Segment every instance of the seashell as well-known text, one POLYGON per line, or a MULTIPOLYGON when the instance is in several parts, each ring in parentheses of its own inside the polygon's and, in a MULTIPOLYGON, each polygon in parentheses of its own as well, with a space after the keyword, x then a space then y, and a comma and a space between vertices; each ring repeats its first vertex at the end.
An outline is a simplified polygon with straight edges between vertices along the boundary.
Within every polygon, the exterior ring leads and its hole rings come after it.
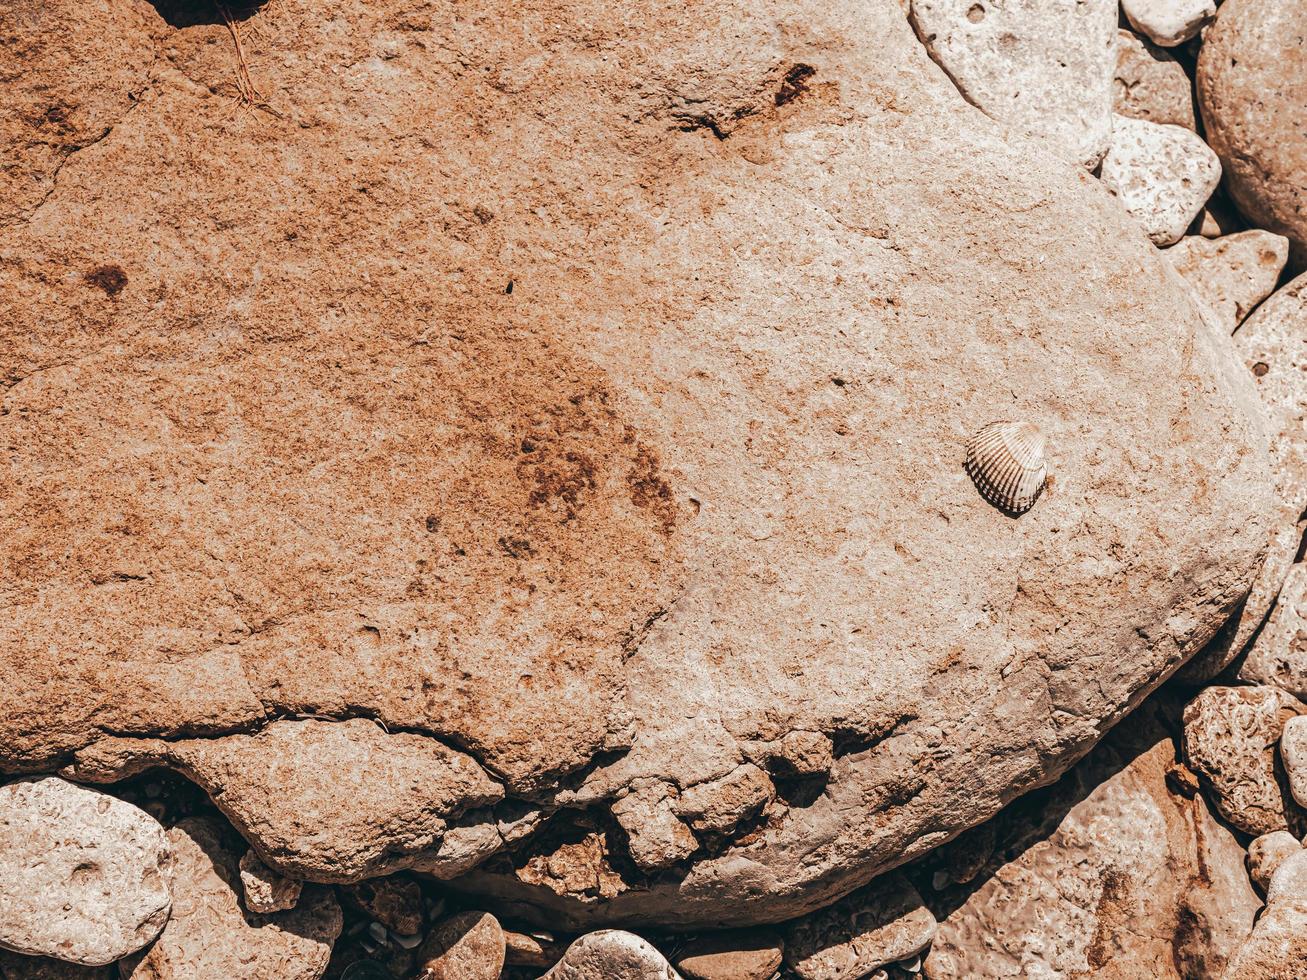
POLYGON ((996 507, 1014 516, 1019 515, 1030 509, 1044 488, 1048 477, 1045 459, 1046 438, 1037 427, 1028 422, 998 421, 985 426, 968 442, 965 468, 984 499, 996 507))

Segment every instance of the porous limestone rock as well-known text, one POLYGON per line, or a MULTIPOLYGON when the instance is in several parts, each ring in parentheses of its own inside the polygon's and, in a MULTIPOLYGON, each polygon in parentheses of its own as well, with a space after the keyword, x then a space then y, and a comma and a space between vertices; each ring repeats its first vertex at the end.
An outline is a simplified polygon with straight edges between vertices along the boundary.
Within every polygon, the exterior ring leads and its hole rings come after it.
POLYGON ((194 816, 169 829, 167 835, 175 856, 168 875, 175 902, 166 927, 153 945, 120 964, 121 980, 194 980, 201 977, 240 978, 244 980, 315 980, 323 974, 342 926, 341 910, 330 890, 313 886, 305 887, 296 909, 267 915, 249 914, 240 905, 239 857, 226 840, 223 827, 215 820, 194 816))
POLYGON ((1151 240, 1161 247, 1179 240, 1219 183, 1222 169, 1218 158, 1196 134, 1179 126, 1165 125, 1119 115, 1115 117, 1110 147, 1102 163, 1101 176, 1103 183, 1117 195, 1128 212, 1138 220, 1151 240))
POLYGON ((1121 9, 1134 29, 1145 35, 1155 43, 1164 47, 1174 47, 1194 37, 1216 14, 1216 0, 1121 0, 1121 9))
POLYGON ((1239 679, 1252 683, 1272 685, 1288 692, 1300 700, 1307 698, 1307 562, 1291 565, 1273 611, 1254 641, 1238 671, 1239 679))
POLYGON ((1253 225, 1287 236, 1293 244, 1294 260, 1299 271, 1307 255, 1307 128, 1303 124, 1303 107, 1307 102, 1307 5, 1276 0, 1225 0, 1214 25, 1207 31, 1199 54, 1196 78, 1199 106, 1208 142, 1221 159, 1230 196, 1253 225))
MULTIPOLYGON (((947 885, 925 893, 940 915, 939 930, 923 968, 928 980, 964 980, 975 977, 1038 977, 1054 980, 1099 976, 1167 978, 1216 977, 1249 933, 1260 903, 1244 869, 1244 852, 1235 837, 1211 815, 1201 795, 1172 776, 1177 771, 1175 748, 1165 716, 1152 701, 1116 728, 1087 758, 1055 784, 1018 801, 993 821, 993 848, 970 886, 947 885)), ((928 857, 921 874, 948 882, 962 839, 928 857)))
POLYGON ((1296 802, 1302 807, 1307 807, 1307 717, 1295 717, 1287 720, 1284 725, 1280 740, 1280 755, 1290 790, 1296 802))
POLYGON ((1251 935, 1233 958, 1223 976, 1224 980, 1288 980, 1302 976, 1307 958, 1307 851, 1301 850, 1282 861, 1271 877, 1267 890, 1267 902, 1251 935))
POLYGON ((1191 130, 1197 129, 1192 97, 1192 84, 1183 66, 1167 52, 1130 31, 1122 29, 1117 32, 1113 111, 1119 115, 1141 119, 1160 124, 1178 125, 1191 130))
POLYGON ((750 929, 711 933, 690 938, 681 944, 674 960, 674 965, 687 980, 772 980, 782 965, 784 945, 779 933, 761 929, 750 929))
POLYGON ((72 963, 93 966, 105 965, 141 948, 155 938, 169 918, 170 897, 165 875, 172 857, 162 827, 141 809, 97 790, 52 777, 20 779, 0 787, 0 946, 25 954, 52 957, 72 963))
POLYGON ((456 914, 436 925, 419 948, 417 958, 420 974, 424 980, 498 980, 504 967, 506 946, 503 930, 495 916, 487 912, 469 911, 456 914))
POLYGON ((647 941, 631 933, 617 930, 602 930, 581 936, 567 950, 560 961, 542 976, 540 980, 681 980, 680 976, 665 958, 647 941))
POLYGON ((1116 4, 1108 0, 1006 0, 911 0, 910 15, 914 28, 931 55, 969 101, 990 116, 1040 139, 1054 152, 1087 169, 1095 168, 1106 151, 1112 125, 1113 72, 1115 63, 1116 4))
MULTIPOLYGON (((725 927, 801 916, 939 844, 1063 771, 1211 637, 1250 586, 1271 528, 1265 450, 1237 407, 1252 379, 1225 377, 1229 338, 1210 338, 1183 286, 1096 180, 964 102, 918 41, 896 0, 653 0, 632 5, 484 0, 454 6, 278 0, 242 14, 243 53, 267 108, 238 108, 225 93, 240 65, 221 17, 175 24, 144 3, 149 30, 105 28, 88 3, 46 1, 109 56, 128 44, 154 59, 153 80, 106 138, 67 157, 49 198, 0 231, 0 444, 7 452, 0 515, 0 770, 40 771, 106 753, 159 759, 206 785, 271 868, 308 880, 349 880, 419 866, 566 928, 602 922, 725 927), (687 790, 728 777, 748 762, 770 773, 775 799, 654 879, 634 868, 608 807, 646 779, 687 790), (985 423, 1018 416, 1045 430, 1056 490, 1016 521, 986 505, 962 468, 966 440, 985 423), (812 732, 831 743, 830 770, 791 778, 754 750, 812 732)), ((7 25, 58 99, 85 80, 47 73, 24 19, 7 25)))
POLYGON ((252 849, 246 851, 239 861, 239 871, 245 908, 254 913, 265 914, 294 908, 301 894, 302 886, 300 881, 284 877, 266 866, 252 849))
POLYGON ((1197 236, 1187 236, 1165 251, 1166 257, 1194 290, 1197 296, 1209 306, 1232 333, 1274 289, 1288 257, 1288 239, 1259 229, 1245 232, 1214 239, 1197 236))
POLYGON ((1277 747, 1286 720, 1307 711, 1307 707, 1288 694, 1274 687, 1216 687, 1206 688, 1185 707, 1183 719, 1183 741, 1185 762, 1199 777, 1214 808, 1232 825, 1248 834, 1259 835, 1286 828, 1296 830, 1301 826, 1301 817, 1291 797, 1281 768, 1277 764, 1277 747))
POLYGON ((1247 863, 1251 880, 1265 892, 1269 884, 1271 877, 1285 858, 1300 851, 1302 846, 1298 839, 1286 829, 1261 835, 1249 843, 1247 854, 1247 863))
POLYGON ((916 889, 900 874, 896 872, 880 877, 862 889, 825 908, 788 925, 784 932, 785 962, 800 980, 840 980, 844 978, 866 976, 881 966, 915 956, 928 946, 936 933, 936 918, 923 903, 916 889))

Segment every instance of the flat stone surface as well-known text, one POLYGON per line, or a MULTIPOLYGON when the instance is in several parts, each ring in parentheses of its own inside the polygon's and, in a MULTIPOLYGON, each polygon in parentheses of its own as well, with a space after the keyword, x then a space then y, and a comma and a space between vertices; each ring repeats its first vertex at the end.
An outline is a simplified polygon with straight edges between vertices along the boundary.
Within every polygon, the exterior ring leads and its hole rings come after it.
POLYGON ((931 856, 922 874, 942 874, 942 887, 924 892, 940 912, 939 930, 923 966, 927 980, 964 980, 982 977, 1038 977, 1054 980, 1097 976, 1166 978, 1217 977, 1250 931, 1260 902, 1250 886, 1241 845, 1211 814, 1200 795, 1178 793, 1171 778, 1177 755, 1168 722, 1151 702, 1120 724, 1094 752, 1053 786, 1019 800, 994 821, 992 843, 970 885, 952 885, 960 840, 931 856))
POLYGON ((1161 124, 1177 125, 1192 130, 1196 130, 1191 81, 1183 66, 1165 50, 1132 32, 1122 29, 1117 31, 1113 110, 1117 114, 1161 124))
POLYGON ((1307 564, 1299 563, 1290 568, 1274 609, 1239 668, 1239 679, 1252 683, 1272 685, 1288 692, 1300 700, 1307 698, 1307 564))
POLYGON ((770 980, 781 967, 784 945, 780 935, 773 931, 757 929, 712 933, 692 938, 680 945, 674 964, 687 980, 770 980))
POLYGON ((203 783, 271 868, 310 880, 357 880, 409 866, 448 875, 496 858, 458 881, 572 929, 594 923, 742 925, 803 915, 989 817, 1014 796, 1053 779, 1215 632, 1250 585, 1271 527, 1264 449, 1237 406, 1253 380, 1224 376, 1230 338, 1209 337, 1178 280, 1096 180, 966 104, 921 46, 896 0, 541 4, 486 0, 443 14, 400 0, 265 3, 241 24, 249 70, 273 110, 232 111, 233 43, 220 18, 175 25, 146 7, 148 30, 118 29, 91 5, 48 1, 111 54, 131 45, 151 64, 140 99, 104 139, 65 158, 52 195, 0 231, 0 446, 5 447, 0 584, 0 770, 41 771, 67 762, 110 779, 157 758, 203 783), (634 869, 608 807, 644 779, 688 790, 722 780, 749 762, 768 773, 777 796, 655 881, 634 869), (1016 417, 1045 430, 1056 488, 1016 521, 985 504, 962 468, 966 440, 985 423, 1016 417), (820 734, 832 747, 828 773, 784 773, 763 751, 795 732, 820 734))
POLYGON ((1293 242, 1295 267, 1301 270, 1307 250, 1307 128, 1303 124, 1303 106, 1307 104, 1307 5, 1269 0, 1225 0, 1214 25, 1206 31, 1199 55, 1196 78, 1199 105, 1208 142, 1220 157, 1226 174, 1225 186, 1251 224, 1287 236, 1293 242))
POLYGON ((1110 147, 1102 165, 1101 176, 1103 183, 1116 194, 1128 212, 1137 219, 1150 239, 1159 246, 1169 245, 1179 240, 1215 189, 1221 177, 1221 166, 1216 156, 1196 134, 1179 126, 1163 125, 1119 115, 1115 119, 1110 147))
POLYGON ((1273 292, 1287 260, 1289 243, 1285 237, 1261 230, 1252 230, 1215 239, 1188 235, 1164 252, 1168 259, 1194 290, 1197 296, 1213 310, 1232 333, 1261 302, 1273 292))
POLYGON ((602 930, 584 935, 571 944, 559 962, 542 976, 541 980, 681 980, 680 976, 660 952, 644 939, 631 933, 618 930, 602 930))
POLYGON ((504 967, 506 946, 503 930, 494 915, 486 912, 469 911, 457 914, 436 925, 418 950, 417 960, 420 974, 427 980, 498 980, 504 967))
POLYGON ((1216 0, 1121 0, 1121 9, 1133 28, 1160 46, 1173 47, 1192 39, 1216 14, 1216 0))
POLYGON ((341 910, 330 890, 312 886, 305 888, 296 909, 264 916, 245 912, 240 903, 239 857, 229 846, 219 822, 201 818, 188 818, 166 833, 176 857, 168 875, 174 898, 171 918, 160 937, 148 950, 120 964, 121 980, 195 980, 202 977, 240 978, 244 980, 315 980, 323 975, 342 924, 341 910))
POLYGON ((992 117, 1038 138, 1052 151, 1089 170, 1098 165, 1107 149, 1111 126, 1116 7, 1110 0, 1084 0, 1077 2, 1038 0, 911 0, 911 22, 934 60, 942 67, 967 100, 992 117))
POLYGON ((168 920, 171 899, 165 878, 172 856, 162 828, 151 816, 134 806, 99 791, 52 777, 19 780, 0 787, 0 938, 0 944, 12 950, 92 966, 105 965, 141 948, 155 938, 168 920))

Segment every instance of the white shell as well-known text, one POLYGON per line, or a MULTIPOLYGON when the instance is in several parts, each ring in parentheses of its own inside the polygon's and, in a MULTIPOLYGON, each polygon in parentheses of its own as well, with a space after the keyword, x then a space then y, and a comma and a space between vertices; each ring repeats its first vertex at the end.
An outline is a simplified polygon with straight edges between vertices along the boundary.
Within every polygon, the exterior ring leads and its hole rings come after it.
POLYGON ((968 442, 965 468, 983 497, 991 504, 1010 514, 1019 515, 1030 509, 1044 488, 1047 478, 1047 468, 1045 460, 1046 438, 1037 427, 1028 422, 998 421, 985 426, 968 442))

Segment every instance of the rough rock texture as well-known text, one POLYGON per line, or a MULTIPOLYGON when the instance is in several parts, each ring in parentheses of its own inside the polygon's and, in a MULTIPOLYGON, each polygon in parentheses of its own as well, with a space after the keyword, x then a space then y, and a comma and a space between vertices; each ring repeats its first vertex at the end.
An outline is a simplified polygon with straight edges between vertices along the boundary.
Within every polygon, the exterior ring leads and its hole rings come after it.
POLYGON ((901 874, 893 873, 880 878, 836 903, 786 926, 784 961, 801 980, 837 980, 866 976, 881 966, 913 956, 928 946, 936 933, 936 918, 924 905, 916 889, 901 874))
POLYGON ((1230 963, 1224 975, 1225 980, 1296 980, 1304 975, 1304 966, 1307 962, 1307 851, 1301 851, 1283 860, 1272 876, 1267 891, 1267 902, 1251 935, 1230 963))
POLYGON ((1189 235, 1164 252, 1172 264, 1232 333, 1257 305, 1273 292, 1288 257, 1288 239, 1259 229, 1214 239, 1189 235))
POLYGON ((117 966, 88 966, 69 963, 51 958, 27 956, 0 949, 0 979, 5 980, 119 980, 117 966))
POLYGON ((675 966, 687 980, 770 980, 781 967, 784 945, 779 934, 766 930, 755 929, 713 933, 693 938, 682 944, 674 960, 675 966))
POLYGON ((1192 96, 1192 83, 1183 66, 1167 52, 1130 31, 1120 29, 1117 34, 1113 109, 1116 114, 1161 124, 1176 125, 1192 130, 1197 128, 1192 96))
POLYGON ((239 863, 239 869, 244 905, 250 912, 263 914, 286 910, 296 907, 303 886, 300 881, 281 876, 266 866, 251 848, 242 856, 239 863))
POLYGON ((1269 885, 1271 877, 1284 859, 1301 850, 1302 846, 1298 839, 1286 829, 1259 836, 1249 843, 1247 854, 1247 863, 1251 880, 1264 891, 1269 885))
POLYGON ((424 736, 385 732, 371 721, 356 719, 337 723, 322 721, 279 721, 255 735, 175 742, 127 738, 102 739, 76 754, 69 773, 85 781, 112 781, 159 764, 176 768, 203 787, 273 869, 296 878, 323 882, 350 881, 413 866, 432 871, 442 862, 442 841, 450 822, 472 807, 494 803, 502 798, 502 788, 468 757, 424 736))
POLYGON ((1041 139, 1054 152, 1088 169, 1096 167, 1106 151, 1111 130, 1116 6, 1111 0, 1006 0, 911 0, 910 15, 913 25, 930 54, 956 84, 963 97, 990 116, 1041 139))
POLYGON ((423 898, 419 884, 410 878, 395 876, 370 880, 338 889, 339 896, 369 917, 402 936, 411 936, 421 932, 424 924, 424 911, 423 898))
POLYGON ((1307 807, 1307 716, 1287 719, 1282 731, 1279 750, 1289 787, 1295 801, 1302 807, 1307 807))
POLYGON ((1238 671, 1239 678, 1248 682, 1272 685, 1288 692, 1300 700, 1307 698, 1307 562, 1292 565, 1286 577, 1274 610, 1253 643, 1238 671))
POLYGON ((1216 13, 1216 0, 1121 0, 1121 9, 1134 29, 1145 35, 1155 43, 1165 47, 1174 47, 1197 35, 1200 30, 1216 13))
POLYGON ((419 949, 417 959, 422 980, 498 980, 504 967, 506 947, 504 933, 497 919, 491 913, 470 911, 457 914, 436 925, 419 949))
POLYGON ((555 938, 549 933, 522 933, 504 929, 505 945, 505 964, 547 969, 559 961, 566 950, 566 943, 555 938))
POLYGON ((1199 57, 1196 78, 1200 110, 1208 141, 1225 166, 1226 187, 1241 211, 1257 226, 1286 236, 1292 241, 1298 269, 1307 257, 1307 127, 1304 123, 1307 100, 1307 5, 1269 0, 1226 0, 1214 25, 1206 33, 1199 57))
POLYGON ((543 976, 540 980, 681 980, 679 975, 662 955, 645 940, 631 933, 615 930, 602 930, 579 937, 568 949, 561 960, 543 976))
POLYGON ((147 951, 119 964, 123 980, 191 980, 224 977, 246 980, 315 980, 322 975, 342 926, 341 910, 329 889, 306 887, 296 909, 267 916, 246 913, 241 907, 237 853, 229 847, 217 822, 191 817, 167 832, 175 855, 169 878, 174 898, 171 918, 158 940, 147 951))
POLYGON ((91 788, 75 785, 55 777, 18 780, 0 788, 0 946, 25 954, 54 957, 67 962, 95 966, 107 964, 141 948, 156 937, 169 917, 170 895, 164 876, 172 856, 160 824, 137 807, 91 788))
POLYGON ((1220 161, 1196 134, 1179 126, 1163 125, 1124 116, 1116 116, 1110 146, 1101 168, 1102 180, 1120 199, 1126 210, 1138 220, 1151 240, 1160 247, 1179 240, 1217 186, 1221 175, 1220 161))
POLYGON ((943 889, 926 891, 940 918, 939 931, 924 965, 929 980, 960 980, 973 977, 1117 977, 1184 978, 1216 976, 1250 930, 1259 902, 1248 883, 1243 852, 1233 835, 1211 816, 1200 794, 1176 792, 1176 750, 1160 712, 1151 703, 1122 724, 1086 759, 1054 786, 1019 801, 994 821, 994 844, 970 888, 948 885, 962 839, 949 845, 931 859, 943 889))
POLYGON ((398 867, 466 868, 515 847, 461 882, 558 923, 596 921, 730 925, 802 915, 937 845, 1063 771, 1212 635, 1250 585, 1270 528, 1264 453, 1221 366, 1229 347, 1203 330, 1182 285, 1097 182, 966 104, 915 38, 896 0, 538 4, 489 0, 429 9, 407 0, 277 0, 253 11, 242 26, 250 72, 272 111, 237 108, 225 94, 237 66, 229 32, 217 19, 172 23, 138 0, 149 29, 124 31, 98 5, 49 0, 105 61, 150 56, 139 101, 105 139, 66 158, 53 195, 0 233, 0 564, 0 769, 42 771, 116 735, 88 753, 160 758, 204 783, 271 867, 305 879, 373 875, 398 867), (777 798, 657 877, 633 869, 608 806, 645 779, 687 790, 725 778, 795 732, 818 733, 833 746, 828 774, 772 777, 777 798), (1056 490, 1015 521, 981 501, 961 466, 964 441, 986 421, 1030 417, 1048 433, 1056 490), (584 854, 584 877, 540 873, 560 852, 584 854))
POLYGON ((1185 707, 1183 741, 1185 762, 1198 775, 1215 809, 1233 826, 1254 836, 1282 829, 1300 830, 1301 817, 1290 795, 1284 773, 1277 760, 1277 747, 1285 721, 1307 710, 1301 702, 1274 687, 1213 687, 1205 689, 1185 707))

